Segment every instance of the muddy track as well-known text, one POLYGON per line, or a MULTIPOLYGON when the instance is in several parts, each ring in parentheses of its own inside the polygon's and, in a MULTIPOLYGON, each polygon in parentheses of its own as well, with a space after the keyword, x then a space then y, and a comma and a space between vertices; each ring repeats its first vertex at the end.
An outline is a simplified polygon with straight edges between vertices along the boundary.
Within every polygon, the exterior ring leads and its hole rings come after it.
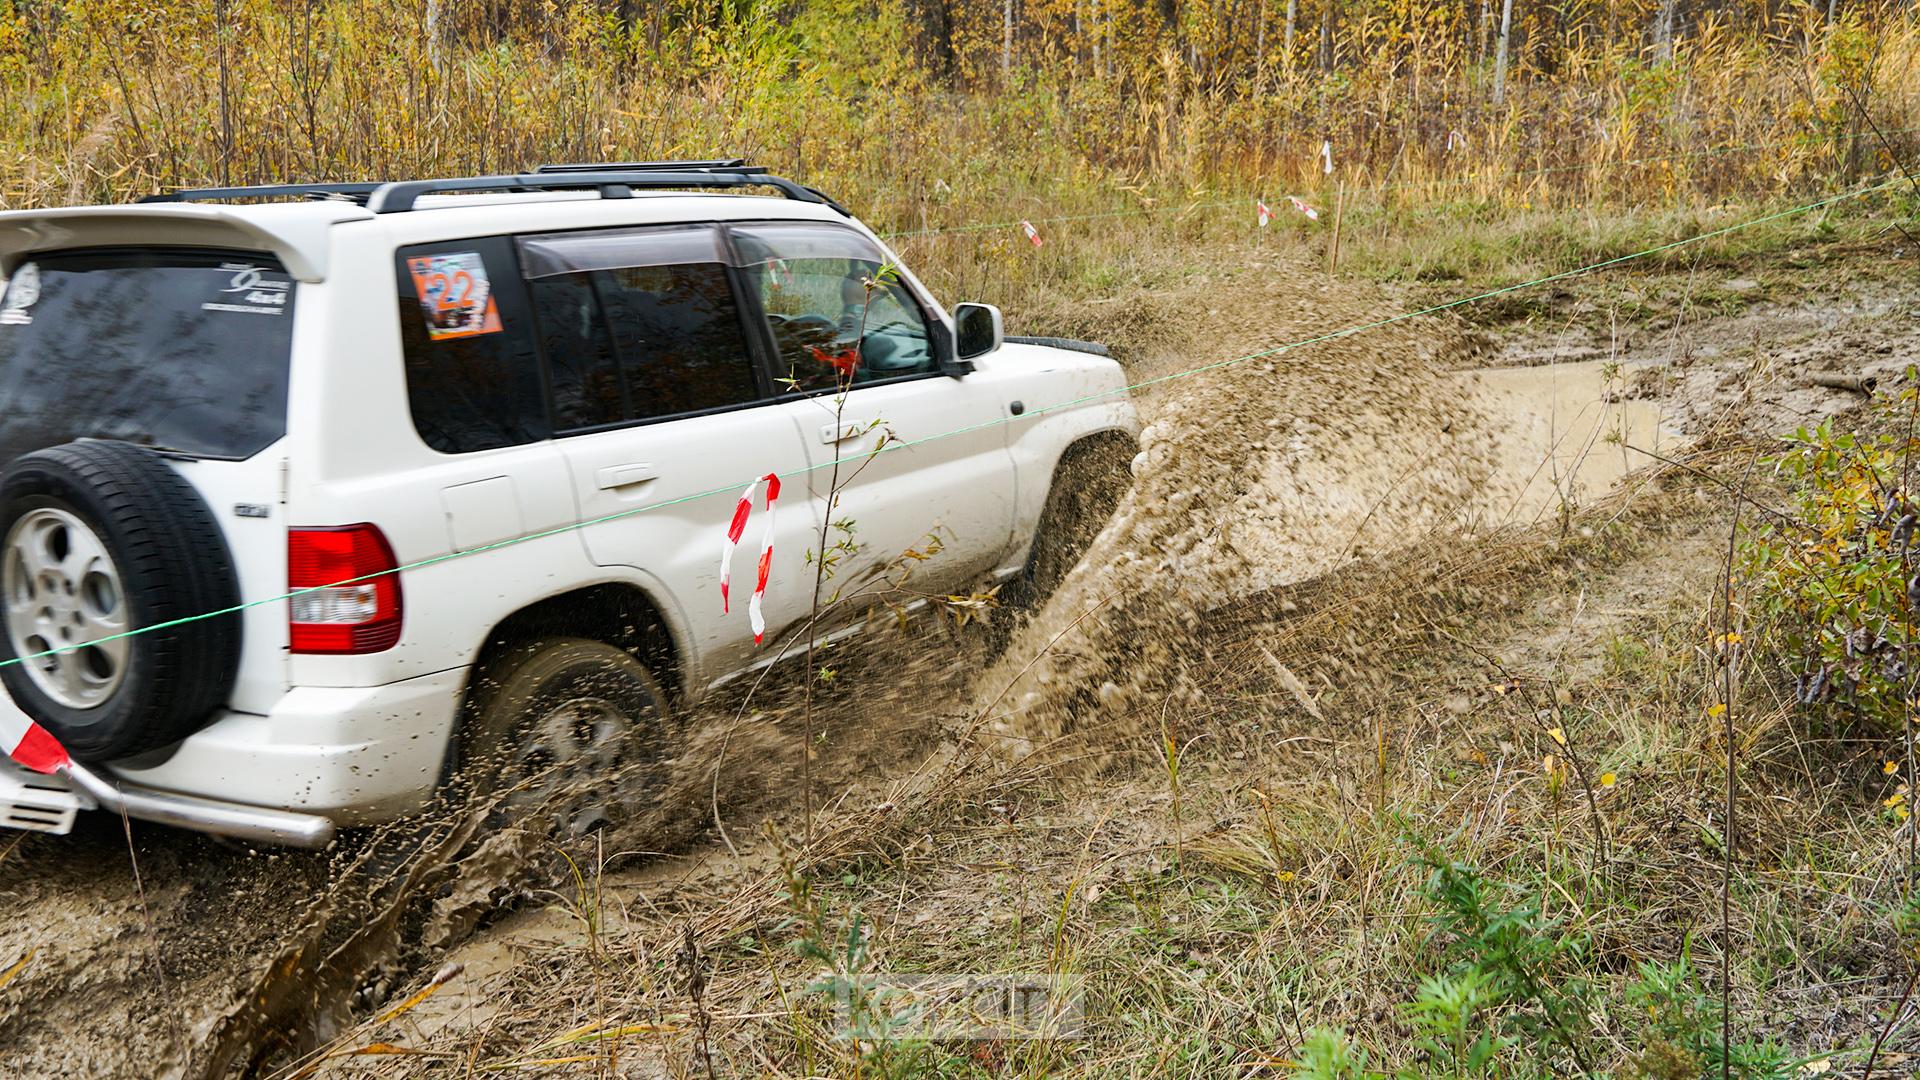
MULTIPOLYGON (((941 630, 937 648, 864 647, 835 658, 848 675, 819 710, 829 725, 814 768, 824 797, 918 765, 951 725, 993 703, 1002 745, 1029 749, 1144 695, 1182 692, 1180 641, 1198 609, 1251 591, 1311 578, 1375 551, 1404 547, 1439 526, 1470 526, 1498 494, 1510 500, 1526 448, 1502 443, 1501 403, 1455 371, 1575 345, 1660 369, 1632 389, 1701 423, 1738 406, 1812 415, 1853 403, 1845 392, 1806 387, 1800 369, 1844 361, 1825 341, 1854 342, 1846 354, 1892 369, 1920 354, 1920 323, 1901 302, 1872 300, 1809 333, 1791 303, 1695 324, 1693 335, 1648 333, 1623 349, 1594 330, 1534 334, 1495 357, 1480 337, 1439 321, 1409 323, 1164 385, 1142 401, 1152 421, 1132 494, 1052 604, 991 661, 981 636, 941 630), (1756 387, 1751 376, 1763 351, 1768 382, 1756 387), (1062 648, 1045 648, 1072 622, 1075 634, 1062 648), (1759 324, 1777 347, 1761 350, 1759 324), (1723 352, 1700 356, 1702 340, 1723 352)), ((10 1077, 266 1075, 367 1012, 490 920, 565 877, 563 846, 524 835, 481 832, 471 810, 350 837, 328 853, 260 852, 133 822, 131 848, 120 821, 93 814, 73 836, 0 838, 0 966, 30 957, 0 994, 0 1072, 10 1077)), ((1135 377, 1149 377, 1363 321, 1399 304, 1302 268, 1271 263, 1122 302, 1040 314, 1029 328, 1116 341, 1135 377)), ((712 804, 737 831, 794 801, 801 744, 791 703, 792 679, 775 678, 748 697, 741 691, 696 716, 667 782, 626 829, 571 856, 675 850, 713 837, 712 804)))

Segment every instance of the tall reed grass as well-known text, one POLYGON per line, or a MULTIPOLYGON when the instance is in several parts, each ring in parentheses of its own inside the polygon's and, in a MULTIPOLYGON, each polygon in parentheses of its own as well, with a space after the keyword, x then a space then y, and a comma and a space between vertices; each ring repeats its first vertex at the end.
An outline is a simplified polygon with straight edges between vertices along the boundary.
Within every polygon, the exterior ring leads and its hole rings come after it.
POLYGON ((747 2, 657 7, 668 14, 634 19, 630 5, 561 0, 524 4, 315 0, 15 0, 0 7, 0 199, 9 207, 124 199, 175 185, 507 172, 554 160, 621 160, 741 154, 835 191, 877 226, 904 229, 1130 208, 1217 193, 1328 193, 1337 185, 1386 188, 1397 203, 1648 204, 1763 197, 1892 163, 1854 98, 1887 130, 1910 128, 1920 84, 1913 16, 1863 8, 1832 23, 1804 3, 1740 23, 1708 13, 1655 57, 1633 32, 1596 40, 1573 33, 1547 64, 1521 49, 1501 104, 1490 96, 1484 41, 1434 25, 1421 4, 1338 21, 1330 71, 1310 63, 1304 25, 1294 54, 1264 55, 1233 80, 1195 42, 1208 23, 1189 11, 1184 50, 1134 45, 1130 67, 1091 58, 1086 28, 1051 45, 1031 41, 1046 12, 1023 9, 1021 51, 994 84, 932 74, 905 7, 810 0, 782 9, 747 2))

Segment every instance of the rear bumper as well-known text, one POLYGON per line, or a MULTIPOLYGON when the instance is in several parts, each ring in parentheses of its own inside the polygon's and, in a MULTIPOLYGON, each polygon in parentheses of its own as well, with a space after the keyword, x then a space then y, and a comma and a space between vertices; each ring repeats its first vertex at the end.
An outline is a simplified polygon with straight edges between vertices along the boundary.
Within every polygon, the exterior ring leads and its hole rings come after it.
POLYGON ((210 725, 167 750, 112 764, 96 771, 144 789, 194 796, 207 800, 323 816, 339 824, 363 824, 389 819, 420 807, 436 788, 468 672, 463 667, 381 686, 359 688, 301 687, 290 690, 266 716, 223 712, 210 725))

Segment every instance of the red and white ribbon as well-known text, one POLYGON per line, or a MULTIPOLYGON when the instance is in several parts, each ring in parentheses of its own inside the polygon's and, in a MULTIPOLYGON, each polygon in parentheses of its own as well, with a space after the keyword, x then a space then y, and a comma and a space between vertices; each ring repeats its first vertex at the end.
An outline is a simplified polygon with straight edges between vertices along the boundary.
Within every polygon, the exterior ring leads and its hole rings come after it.
POLYGON ((71 762, 64 747, 46 730, 23 715, 10 710, 0 710, 0 749, 21 765, 36 772, 50 774, 58 772, 71 762))
POLYGON ((740 497, 728 527, 722 553, 720 584, 724 615, 730 611, 729 590, 731 561, 751 512, 754 500, 761 483, 766 483, 766 518, 756 580, 749 607, 750 623, 756 644, 761 643, 765 630, 762 602, 770 575, 772 550, 775 534, 775 505, 781 488, 777 474, 769 473, 749 485, 740 497))
POLYGON ((1029 221, 1022 220, 1021 226, 1024 233, 1035 247, 1039 247, 1043 245, 1043 241, 1034 225, 1029 221))
POLYGON ((1319 211, 1299 197, 1290 195, 1288 198, 1294 209, 1301 213, 1311 220, 1319 220, 1319 211))
POLYGON ((1256 199, 1256 207, 1259 227, 1264 228, 1268 226, 1274 214, 1262 199, 1256 199))
POLYGON ((1334 167, 1330 140, 1323 140, 1320 155, 1322 161, 1324 174, 1329 174, 1333 172, 1334 167))

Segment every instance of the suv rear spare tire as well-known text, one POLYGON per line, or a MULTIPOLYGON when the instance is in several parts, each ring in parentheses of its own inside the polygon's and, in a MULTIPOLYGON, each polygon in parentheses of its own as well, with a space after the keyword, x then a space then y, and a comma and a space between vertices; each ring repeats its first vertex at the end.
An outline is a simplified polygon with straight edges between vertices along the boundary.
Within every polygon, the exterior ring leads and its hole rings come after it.
POLYGON ((175 743, 204 724, 211 711, 226 701, 236 676, 241 644, 238 585, 228 547, 204 499, 161 456, 129 443, 83 440, 21 456, 0 474, 0 573, 5 633, 0 635, 0 659, 25 658, 0 668, 0 679, 16 704, 53 734, 77 759, 96 761, 124 757, 175 743))

